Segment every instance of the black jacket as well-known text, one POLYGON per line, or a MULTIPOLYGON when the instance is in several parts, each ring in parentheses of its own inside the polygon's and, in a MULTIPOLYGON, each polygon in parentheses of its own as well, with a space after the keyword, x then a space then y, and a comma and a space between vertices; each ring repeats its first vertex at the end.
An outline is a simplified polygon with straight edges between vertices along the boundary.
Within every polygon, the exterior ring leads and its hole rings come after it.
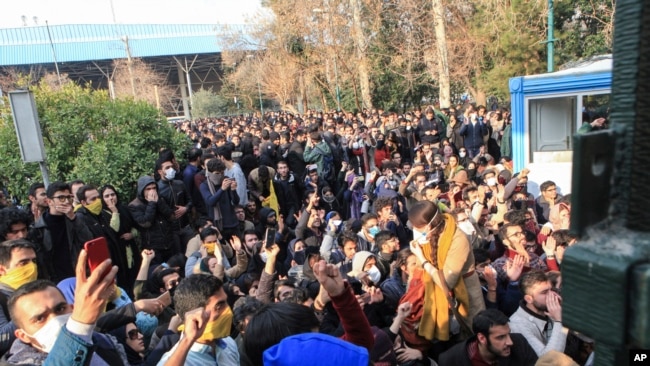
MULTIPOLYGON (((520 334, 514 333, 510 334, 513 343, 510 356, 506 358, 499 358, 497 362, 498 366, 520 366, 535 365, 538 358, 535 352, 524 337, 520 334)), ((467 350, 467 345, 476 339, 475 335, 464 342, 457 344, 447 351, 441 354, 438 363, 441 366, 472 366, 467 350)))
POLYGON ((165 203, 173 210, 175 210, 176 206, 183 206, 187 207, 187 212, 181 218, 173 220, 174 230, 179 230, 189 224, 189 218, 191 214, 193 204, 190 195, 187 191, 185 185, 182 181, 174 179, 170 181, 167 181, 160 179, 157 184, 159 197, 165 200, 165 203))
POLYGON ((149 176, 145 176, 138 179, 137 190, 137 197, 129 203, 128 208, 141 234, 141 244, 144 249, 168 249, 172 247, 172 220, 174 220, 174 212, 160 195, 157 202, 149 202, 144 199, 144 188, 148 185, 155 182, 153 178, 149 176))

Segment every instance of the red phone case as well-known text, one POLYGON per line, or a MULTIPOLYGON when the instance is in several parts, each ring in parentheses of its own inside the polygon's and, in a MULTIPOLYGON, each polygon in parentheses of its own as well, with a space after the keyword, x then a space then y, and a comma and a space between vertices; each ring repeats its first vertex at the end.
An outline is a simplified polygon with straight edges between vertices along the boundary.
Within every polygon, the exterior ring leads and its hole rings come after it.
POLYGON ((109 259, 110 255, 105 237, 100 237, 89 241, 84 244, 84 248, 87 253, 87 263, 90 268, 91 272, 107 259, 109 259))

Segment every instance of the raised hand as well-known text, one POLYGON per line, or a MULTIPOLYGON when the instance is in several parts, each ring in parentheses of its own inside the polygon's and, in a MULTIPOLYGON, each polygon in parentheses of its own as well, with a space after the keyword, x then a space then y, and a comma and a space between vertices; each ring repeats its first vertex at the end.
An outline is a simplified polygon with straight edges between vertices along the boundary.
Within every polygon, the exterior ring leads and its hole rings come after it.
POLYGON ((557 293, 553 291, 549 291, 546 298, 546 304, 547 308, 546 315, 550 317, 553 321, 562 322, 562 316, 561 297, 557 293))
POLYGON ((239 252, 242 248, 242 244, 240 238, 235 235, 231 237, 230 242, 231 245, 233 249, 237 252, 239 252))
POLYGON ((103 262, 93 271, 89 277, 86 276, 86 269, 87 253, 83 248, 79 254, 75 270, 76 274, 75 303, 71 317, 78 322, 85 324, 95 324, 100 315, 104 312, 105 306, 109 298, 114 293, 114 283, 118 268, 117 266, 111 266, 112 262, 109 258, 103 262), (108 273, 104 276, 104 274, 108 269, 108 273))
POLYGON ((327 264, 324 260, 320 260, 319 262, 315 264, 313 269, 315 277, 322 286, 326 289, 330 296, 334 297, 340 295, 345 289, 344 281, 338 269, 335 265, 331 264, 327 264))
POLYGON ((197 340, 203 333, 208 322, 209 317, 209 313, 202 307, 200 308, 194 309, 185 313, 185 318, 183 334, 193 342, 197 340))
POLYGON ((493 267, 488 265, 489 266, 486 266, 483 272, 483 277, 487 283, 488 290, 489 289, 496 289, 497 285, 497 275, 496 271, 493 267))
POLYGON ((141 254, 143 261, 145 261, 149 263, 154 259, 155 255, 155 254, 154 250, 150 249, 144 249, 141 253, 141 254))
POLYGON ((542 243, 542 247, 547 257, 551 257, 555 255, 555 251, 557 246, 556 240, 552 236, 548 236, 544 242, 542 243))
POLYGON ((402 319, 402 320, 408 317, 411 313, 412 308, 412 304, 409 301, 402 303, 398 306, 397 311, 397 313, 396 317, 402 319))
POLYGON ((517 254, 513 260, 508 260, 506 267, 506 273, 510 281, 518 281, 520 277, 527 259, 524 256, 517 254))

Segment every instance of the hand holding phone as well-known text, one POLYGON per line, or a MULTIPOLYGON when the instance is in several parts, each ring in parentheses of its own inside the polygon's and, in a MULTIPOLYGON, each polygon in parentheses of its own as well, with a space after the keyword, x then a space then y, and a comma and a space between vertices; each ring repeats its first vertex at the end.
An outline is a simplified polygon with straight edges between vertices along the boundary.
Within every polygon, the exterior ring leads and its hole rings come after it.
MULTIPOLYGON (((89 241, 84 244, 84 248, 87 253, 87 262, 89 267, 92 272, 104 262, 105 260, 110 259, 110 254, 106 240, 104 237, 100 237, 89 241)), ((109 272, 110 272, 111 268, 110 267, 99 277, 103 279, 109 272)))
POLYGON ((276 230, 273 228, 267 228, 265 235, 265 241, 264 241, 266 248, 271 248, 275 243, 276 230))

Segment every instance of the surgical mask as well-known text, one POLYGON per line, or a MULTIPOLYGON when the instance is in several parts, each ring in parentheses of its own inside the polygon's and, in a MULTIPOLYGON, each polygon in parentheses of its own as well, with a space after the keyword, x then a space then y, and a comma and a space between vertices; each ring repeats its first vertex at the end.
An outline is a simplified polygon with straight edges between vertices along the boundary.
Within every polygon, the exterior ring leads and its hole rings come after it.
MULTIPOLYGON (((433 228, 425 232, 421 232, 413 228, 413 239, 419 243, 421 245, 428 245, 429 243, 429 239, 427 238, 428 234, 432 232, 433 228)), ((426 227, 430 227, 429 226, 435 219, 439 213, 439 211, 436 211, 436 213, 431 220, 427 223, 426 227)))
POLYGON ((466 235, 471 236, 475 233, 475 229, 471 222, 468 221, 470 220, 465 220, 465 221, 458 223, 458 228, 463 231, 466 235))
POLYGON ((352 147, 353 149, 357 149, 359 148, 359 144, 357 142, 353 142, 352 147))
POLYGON ((366 271, 370 279, 374 284, 378 284, 381 278, 381 273, 379 270, 376 266, 377 265, 373 265, 368 271, 366 271))
POLYGON ((486 180, 487 185, 490 186, 495 186, 497 181, 498 180, 494 177, 491 177, 486 180))
POLYGON ((462 159, 463 158, 466 156, 466 152, 460 152, 459 155, 462 159))
POLYGON ((40 348, 43 352, 48 353, 52 351, 54 344, 60 333, 62 328, 67 322, 71 315, 71 313, 70 313, 57 316, 48 321, 44 326, 31 336, 31 337, 35 339, 41 347, 40 348))
POLYGON ((0 283, 5 284, 13 289, 16 289, 26 283, 32 282, 37 279, 38 275, 37 265, 33 262, 29 262, 28 264, 8 270, 4 276, 0 276, 0 283))
POLYGON ((267 252, 261 252, 260 255, 261 260, 265 263, 267 262, 268 258, 267 252))
POLYGON ((407 126, 406 129, 408 131, 412 130, 411 129, 411 126, 407 126))
POLYGON ((96 216, 100 214, 101 212, 102 206, 102 202, 100 199, 96 199, 93 203, 84 206, 90 213, 96 216))
POLYGON ((380 232, 380 228, 378 226, 374 226, 368 229, 369 236, 373 238, 380 232))
POLYGON ((176 173, 175 169, 171 168, 170 168, 165 171, 165 178, 168 180, 173 180, 176 174, 176 173))

